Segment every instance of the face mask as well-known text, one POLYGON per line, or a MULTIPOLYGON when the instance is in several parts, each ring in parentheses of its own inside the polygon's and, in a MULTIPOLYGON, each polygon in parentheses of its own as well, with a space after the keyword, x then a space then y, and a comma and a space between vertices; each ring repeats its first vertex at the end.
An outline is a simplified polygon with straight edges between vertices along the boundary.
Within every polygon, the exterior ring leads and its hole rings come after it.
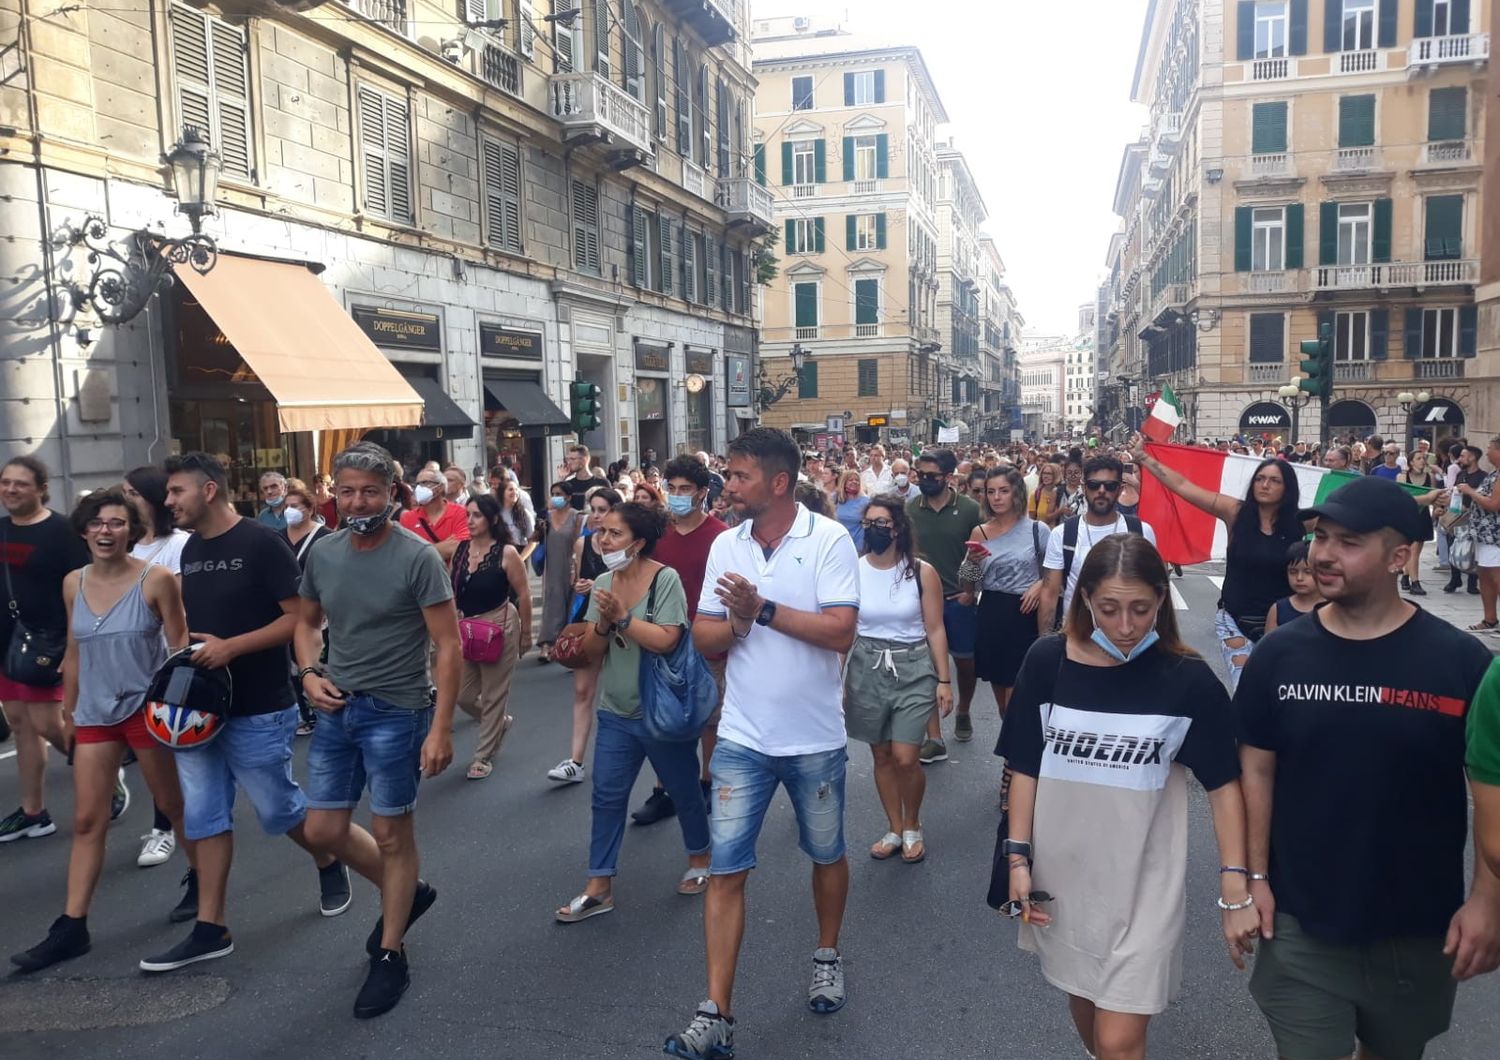
POLYGON ((392 508, 388 505, 384 510, 377 514, 354 517, 345 517, 344 522, 354 535, 369 536, 379 532, 389 520, 392 508))
POLYGON ((926 497, 931 498, 941 494, 945 489, 945 484, 943 480, 935 480, 923 479, 918 482, 919 491, 926 497))
POLYGON ((1121 663, 1127 663, 1142 655, 1157 642, 1159 636, 1154 627, 1155 617, 1153 615, 1153 626, 1135 646, 1128 655, 1121 651, 1101 630, 1090 605, 1089 610, 1095 626, 1091 639, 1103 651, 1121 663))
POLYGON ((626 550, 619 550, 608 553, 601 553, 601 559, 608 572, 617 572, 628 565, 635 557, 626 550))
POLYGON ((906 489, 909 485, 909 477, 905 474, 896 474, 893 478, 894 484, 901 489, 906 489))
POLYGON ((865 530, 864 539, 868 552, 876 554, 884 553, 891 545, 894 539, 892 529, 883 527, 870 527, 865 530))
POLYGON ((275 508, 280 507, 285 503, 285 496, 278 496, 268 499, 267 503, 270 507, 275 508))
POLYGON ((674 516, 682 517, 690 513, 697 507, 694 497, 677 495, 673 494, 667 497, 667 507, 674 516))
POLYGON ((431 502, 435 496, 435 492, 430 486, 424 485, 417 485, 413 491, 413 497, 417 504, 421 505, 425 505, 431 502))
POLYGON ((560 510, 567 505, 567 498, 559 496, 553 496, 549 499, 549 503, 552 508, 560 510))
POLYGON ((294 527, 299 525, 305 520, 305 515, 301 509, 293 507, 288 507, 285 512, 285 521, 289 527, 294 527))

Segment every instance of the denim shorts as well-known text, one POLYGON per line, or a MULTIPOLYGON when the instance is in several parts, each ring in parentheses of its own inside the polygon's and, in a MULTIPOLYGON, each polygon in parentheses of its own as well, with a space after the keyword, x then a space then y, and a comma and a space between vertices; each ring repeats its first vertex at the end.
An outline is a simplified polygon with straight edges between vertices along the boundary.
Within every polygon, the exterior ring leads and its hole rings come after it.
POLYGON ((965 605, 954 599, 945 599, 943 609, 943 620, 950 654, 956 659, 967 659, 974 657, 977 632, 977 607, 973 605, 965 605))
POLYGON ((298 715, 296 706, 290 706, 271 713, 230 717, 217 737, 205 746, 174 753, 184 801, 184 829, 188 840, 199 840, 232 831, 236 784, 248 795, 265 833, 282 836, 304 820, 307 802, 292 773, 292 747, 298 715))
POLYGON ((712 779, 710 829, 712 847, 710 872, 716 875, 734 874, 756 867, 755 845, 778 783, 784 785, 793 805, 799 829, 799 847, 817 864, 834 864, 846 854, 843 826, 847 753, 844 748, 796 756, 769 756, 729 740, 719 739, 710 764, 712 779))
POLYGON ((371 811, 378 816, 393 817, 409 813, 414 809, 420 775, 420 752, 433 718, 433 708, 415 710, 399 707, 371 695, 353 693, 339 712, 322 713, 314 730, 308 756, 308 807, 321 810, 344 810, 356 807, 368 782, 371 811))

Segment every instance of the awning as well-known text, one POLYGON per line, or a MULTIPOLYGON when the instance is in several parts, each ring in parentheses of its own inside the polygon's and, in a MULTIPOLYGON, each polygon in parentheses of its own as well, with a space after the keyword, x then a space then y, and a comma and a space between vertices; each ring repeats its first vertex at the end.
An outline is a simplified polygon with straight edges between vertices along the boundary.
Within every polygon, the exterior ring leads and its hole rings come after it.
POLYGON ((498 406, 512 415, 523 428, 522 434, 536 433, 545 435, 568 433, 571 429, 571 418, 554 403, 537 383, 523 380, 484 379, 484 388, 498 406))
POLYGON ((303 265, 269 261, 220 253, 213 268, 204 275, 187 266, 174 271, 277 402, 280 427, 284 432, 415 427, 422 423, 423 399, 373 344, 312 271, 303 265))
POLYGON ((444 391, 437 380, 422 376, 406 377, 424 404, 423 426, 472 431, 477 425, 444 391))

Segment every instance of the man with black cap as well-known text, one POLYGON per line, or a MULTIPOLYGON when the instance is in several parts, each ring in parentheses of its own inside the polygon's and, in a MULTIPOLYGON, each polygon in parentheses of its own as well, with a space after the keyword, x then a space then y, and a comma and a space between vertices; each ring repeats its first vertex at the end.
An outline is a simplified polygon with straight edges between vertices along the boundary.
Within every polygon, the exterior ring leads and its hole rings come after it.
POLYGON ((1262 640, 1243 673, 1236 695, 1249 838, 1247 866, 1220 869, 1247 873, 1264 940, 1250 985, 1284 1060, 1319 1060, 1356 1055, 1383 1060, 1414 1060, 1449 1024, 1457 983, 1500 966, 1500 881, 1480 858, 1466 901, 1463 876, 1466 837, 1465 726, 1469 703, 1491 662, 1479 641, 1400 597, 1396 579, 1428 526, 1410 496, 1390 480, 1368 477, 1349 482, 1300 516, 1315 521, 1310 563, 1326 603, 1301 622, 1277 628, 1262 640))

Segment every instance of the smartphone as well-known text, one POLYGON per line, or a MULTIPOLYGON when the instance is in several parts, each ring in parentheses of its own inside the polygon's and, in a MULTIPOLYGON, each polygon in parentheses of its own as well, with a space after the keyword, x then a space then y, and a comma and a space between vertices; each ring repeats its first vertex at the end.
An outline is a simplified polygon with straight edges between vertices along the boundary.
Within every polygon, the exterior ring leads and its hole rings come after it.
POLYGON ((988 554, 988 550, 982 542, 968 541, 965 546, 971 553, 980 554, 988 554))

